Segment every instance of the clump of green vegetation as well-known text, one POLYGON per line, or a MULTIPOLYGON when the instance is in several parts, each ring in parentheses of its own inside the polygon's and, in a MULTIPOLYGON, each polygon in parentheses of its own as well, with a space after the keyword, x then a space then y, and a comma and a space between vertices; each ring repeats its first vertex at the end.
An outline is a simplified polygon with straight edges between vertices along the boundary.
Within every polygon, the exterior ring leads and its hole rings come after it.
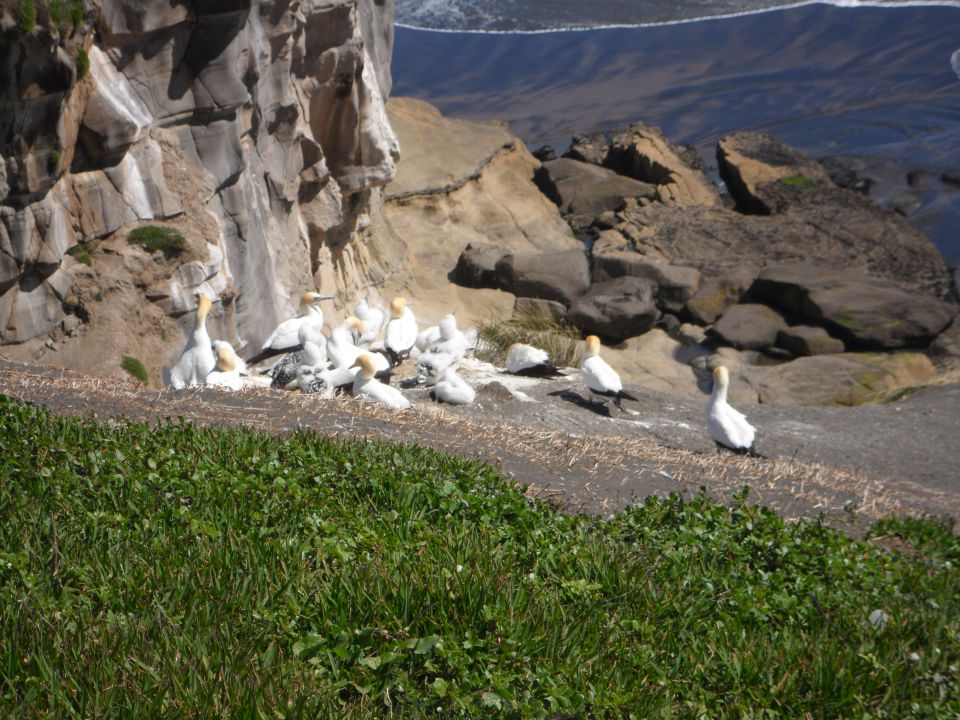
POLYGON ((483 324, 478 329, 479 344, 476 355, 480 360, 502 365, 510 346, 515 343, 530 344, 546 351, 554 364, 558 366, 569 366, 577 363, 580 335, 579 330, 566 322, 557 320, 547 313, 527 313, 516 315, 508 320, 483 324))
POLYGON ((144 384, 149 384, 149 376, 143 364, 136 358, 129 356, 124 356, 121 363, 121 368, 130 375, 144 384))
POLYGON ((84 6, 83 1, 79 0, 74 3, 70 10, 70 16, 71 22, 74 28, 78 28, 83 24, 84 16, 84 6))
POLYGON ((23 34, 29 34, 33 32, 37 24, 37 11, 33 0, 20 0, 17 13, 18 21, 18 29, 23 34))
POLYGON ((47 4, 47 9, 51 23, 58 26, 63 21, 65 16, 64 11, 64 0, 50 0, 47 4))
POLYGON ((815 182, 802 175, 794 175, 786 177, 780 179, 779 182, 785 186, 804 189, 811 189, 817 186, 815 182))
POLYGON ((67 250, 67 254, 74 258, 76 261, 91 267, 93 261, 90 244, 88 243, 81 242, 67 250))
POLYGON ((90 61, 89 56, 86 50, 82 48, 79 48, 77 54, 76 66, 77 68, 77 75, 78 79, 82 79, 89 73, 90 67, 90 61))
POLYGON ((88 418, 63 418, 0 397, 0 509, 0 637, 4 637, 0 713, 3 717, 187 717, 490 718, 799 718, 803 717, 954 718, 960 709, 960 574, 949 564, 934 565, 845 536, 816 522, 786 523, 771 511, 741 501, 729 509, 704 497, 652 499, 609 520, 561 514, 526 497, 489 467, 418 447, 324 439, 303 430, 283 439, 245 430, 203 429, 182 422, 110 426, 88 418), (870 623, 873 611, 881 609, 887 622, 870 623))
POLYGON ((47 161, 48 163, 48 170, 51 172, 55 172, 59 166, 62 157, 61 153, 59 149, 54 149, 49 153, 47 161))
POLYGON ((956 532, 956 521, 952 518, 935 518, 931 517, 921 518, 905 517, 903 518, 889 518, 878 521, 870 530, 870 536, 874 538, 895 537, 906 542, 917 552, 926 558, 939 563, 960 563, 960 537, 956 532))
POLYGON ((130 232, 127 237, 127 243, 135 245, 140 245, 149 252, 161 251, 167 259, 177 256, 182 253, 186 245, 183 235, 172 228, 150 225, 137 228, 130 232))

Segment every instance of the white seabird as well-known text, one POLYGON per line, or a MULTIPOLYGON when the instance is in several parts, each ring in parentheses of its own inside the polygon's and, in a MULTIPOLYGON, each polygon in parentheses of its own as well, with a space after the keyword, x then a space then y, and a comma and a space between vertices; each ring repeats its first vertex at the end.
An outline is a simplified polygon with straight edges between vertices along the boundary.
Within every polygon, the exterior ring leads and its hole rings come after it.
POLYGON ((230 343, 223 341, 215 341, 212 346, 217 355, 216 368, 206 376, 206 384, 217 387, 236 391, 242 389, 243 383, 241 376, 241 365, 243 361, 238 358, 230 343))
POLYGON ((506 359, 506 369, 508 373, 526 376, 539 376, 544 377, 561 375, 556 366, 551 363, 547 352, 541 349, 526 344, 514 343, 509 349, 506 359))
POLYGON ((458 329, 455 316, 449 313, 442 319, 438 325, 439 338, 428 346, 428 352, 436 352, 449 353, 457 356, 458 360, 463 358, 466 353, 467 347, 467 339, 464 333, 458 329))
POLYGON ((389 408, 398 409, 404 409, 412 407, 412 403, 396 388, 384 384, 375 379, 376 369, 374 358, 369 354, 364 353, 357 358, 357 365, 359 369, 353 384, 353 394, 363 397, 367 401, 376 402, 389 408))
POLYGON ((433 385, 438 382, 446 370, 454 367, 463 357, 452 353, 446 352, 425 352, 418 357, 417 362, 417 383, 423 385, 433 385))
POLYGON ((401 359, 407 356, 416 343, 417 335, 417 325, 415 317, 408 307, 405 297, 397 296, 391 303, 391 318, 385 329, 385 350, 395 366, 401 359))
POLYGON ((438 401, 450 404, 472 404, 477 396, 475 391, 452 367, 445 370, 441 380, 436 385, 432 394, 434 398, 438 401))
POLYGON ((365 351, 357 346, 357 341, 361 338, 364 331, 364 325, 356 316, 349 316, 338 326, 331 331, 330 338, 327 344, 327 354, 335 367, 348 367, 354 364, 357 357, 365 351))
POLYGON ((707 426, 711 436, 717 445, 742 453, 759 456, 753 449, 756 430, 747 420, 745 416, 727 403, 727 395, 729 384, 729 370, 723 366, 718 366, 713 371, 713 385, 712 392, 707 404, 706 413, 707 426))
POLYGON ((306 292, 300 297, 300 314, 279 324, 263 344, 261 352, 249 360, 249 364, 254 364, 273 355, 286 351, 298 348, 298 333, 301 326, 305 323, 314 323, 321 328, 323 324, 323 313, 318 303, 324 300, 332 299, 334 297, 313 292, 306 292))
POLYGON ((356 305, 354 311, 355 315, 363 324, 364 329, 357 344, 361 347, 366 348, 370 348, 377 339, 384 323, 384 314, 382 310, 378 308, 369 306, 367 297, 363 297, 356 305))
POLYGON ((299 385, 300 371, 303 366, 325 369, 327 365, 327 341, 320 328, 314 323, 303 323, 298 332, 298 342, 302 349, 288 353, 274 366, 271 372, 271 387, 285 389, 294 389, 299 385))
POLYGON ((419 333, 415 342, 415 347, 421 352, 426 352, 431 345, 440 340, 440 330, 438 325, 434 325, 428 327, 419 333))
POLYGON ((199 294, 194 328, 180 357, 176 364, 170 372, 170 385, 175 389, 182 389, 190 385, 196 385, 204 383, 208 374, 214 369, 216 362, 208 333, 205 325, 207 316, 213 304, 213 300, 205 295, 199 294))
POLYGON ((591 395, 611 399, 622 412, 627 412, 622 403, 623 399, 635 400, 638 399, 624 392, 621 380, 618 373, 604 360, 599 355, 601 344, 599 338, 594 335, 589 335, 585 340, 580 363, 581 376, 591 395))

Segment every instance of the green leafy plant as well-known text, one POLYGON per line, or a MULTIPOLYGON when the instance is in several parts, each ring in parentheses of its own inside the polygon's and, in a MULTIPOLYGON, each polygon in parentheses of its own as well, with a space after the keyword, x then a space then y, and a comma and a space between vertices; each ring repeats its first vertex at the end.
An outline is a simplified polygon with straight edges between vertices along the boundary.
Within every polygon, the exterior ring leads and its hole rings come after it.
POLYGON ((64 7, 64 0, 49 0, 47 7, 50 21, 57 26, 63 21, 65 16, 64 7))
POLYGON ((802 175, 794 175, 786 177, 780 179, 779 182, 785 186, 804 189, 811 189, 816 187, 816 183, 802 175))
POLYGON ((79 0, 73 4, 70 10, 70 20, 75 29, 80 27, 83 23, 84 17, 84 5, 82 1, 79 0))
POLYGON ((730 508, 701 496, 651 498, 610 519, 565 515, 532 500, 487 466, 422 448, 379 442, 344 442, 301 431, 285 437, 178 422, 105 424, 89 418, 65 418, 0 397, 0 627, 2 666, 0 717, 90 717, 585 718, 950 718, 960 713, 960 577, 956 569, 848 538, 818 522, 786 522, 771 511, 748 503, 745 494, 730 508), (871 623, 877 609, 888 620, 871 623))
POLYGON ((149 225, 134 229, 128 234, 127 239, 128 244, 139 245, 151 253, 160 251, 169 259, 182 253, 186 245, 183 235, 174 229, 160 226, 149 225))
POLYGON ((143 364, 136 358, 129 356, 124 356, 121 363, 121 368, 130 375, 144 384, 149 384, 149 376, 143 364))

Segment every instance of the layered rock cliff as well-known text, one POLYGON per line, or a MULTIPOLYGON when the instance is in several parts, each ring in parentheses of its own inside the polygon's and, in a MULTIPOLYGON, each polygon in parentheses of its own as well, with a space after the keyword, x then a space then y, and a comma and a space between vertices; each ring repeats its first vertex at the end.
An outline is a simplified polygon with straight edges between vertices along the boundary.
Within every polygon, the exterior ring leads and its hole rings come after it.
POLYGON ((390 87, 393 0, 173 0, 144 3, 131 0, 86 1, 81 23, 41 16, 35 29, 26 26, 13 10, 4 11, 0 33, 0 341, 6 351, 61 353, 54 361, 90 370, 103 358, 138 351, 153 374, 178 346, 179 324, 188 324, 198 290, 217 297, 213 331, 238 343, 257 346, 277 321, 289 316, 301 291, 316 287, 345 301, 363 287, 386 276, 397 261, 388 241, 379 239, 380 188, 393 178, 400 149, 384 110, 390 87), (129 231, 144 225, 168 226, 184 236, 184 248, 152 253, 126 242, 129 231))

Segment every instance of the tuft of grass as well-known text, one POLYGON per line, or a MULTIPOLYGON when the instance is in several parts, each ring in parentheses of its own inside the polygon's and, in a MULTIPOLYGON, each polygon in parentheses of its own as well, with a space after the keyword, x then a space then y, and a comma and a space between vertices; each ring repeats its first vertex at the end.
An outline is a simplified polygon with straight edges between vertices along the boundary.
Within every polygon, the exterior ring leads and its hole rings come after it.
POLYGON ((186 245, 183 235, 174 229, 161 226, 149 225, 136 228, 128 234, 127 239, 128 244, 141 246, 150 253, 161 251, 168 260, 182 253, 186 245))
POLYGON ((70 10, 70 20, 75 29, 79 28, 82 26, 84 19, 84 4, 81 0, 77 0, 72 6, 70 10))
POLYGON ((780 179, 779 182, 785 186, 804 189, 811 189, 817 186, 815 182, 802 175, 794 175, 786 177, 780 179))
POLYGON ((478 337, 480 341, 476 354, 479 359, 499 365, 503 364, 510 346, 515 343, 526 343, 545 350, 554 364, 558 366, 576 365, 579 355, 580 331, 570 324, 556 320, 551 316, 544 314, 521 314, 507 320, 482 324, 478 327, 478 337))
POLYGON ((79 48, 77 54, 76 66, 77 68, 77 76, 79 80, 83 78, 90 72, 90 61, 89 56, 86 50, 82 48, 79 48))
POLYGON ((29 34, 33 32, 37 25, 37 11, 33 0, 20 0, 17 11, 18 29, 22 34, 29 34))
POLYGON ((939 563, 947 563, 960 564, 960 538, 957 534, 956 520, 948 517, 939 518, 931 517, 894 517, 876 521, 867 536, 874 539, 895 537, 905 542, 914 550, 927 559, 939 563))
POLYGON ((129 356, 124 356, 121 362, 121 368, 130 375, 144 384, 149 384, 149 376, 143 364, 136 358, 129 356))
POLYGON ((66 252, 77 261, 88 266, 92 266, 93 259, 91 252, 91 248, 89 243, 81 242, 67 250, 66 252))
POLYGON ((733 508, 706 499, 652 498, 609 520, 561 514, 528 498, 489 467, 418 447, 334 440, 303 431, 282 439, 239 429, 203 429, 181 422, 106 424, 87 418, 63 418, 0 398, 0 638, 0 717, 91 717, 646 718, 955 717, 960 710, 960 576, 953 566, 928 564, 842 535, 816 522, 786 523, 771 511, 748 504, 745 493, 733 508), (868 619, 876 609, 889 619, 877 628, 868 619))

